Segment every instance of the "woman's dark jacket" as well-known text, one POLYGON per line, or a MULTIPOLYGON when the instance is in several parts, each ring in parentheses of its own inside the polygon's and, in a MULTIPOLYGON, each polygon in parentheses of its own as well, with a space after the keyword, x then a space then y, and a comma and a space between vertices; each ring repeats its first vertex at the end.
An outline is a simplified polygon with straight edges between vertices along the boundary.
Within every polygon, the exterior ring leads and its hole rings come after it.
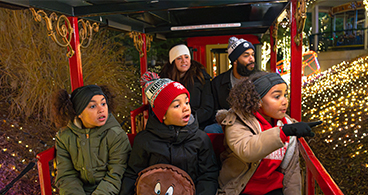
POLYGON ((212 118, 214 111, 214 100, 211 89, 211 77, 203 68, 202 71, 205 81, 204 79, 204 84, 196 77, 193 84, 188 84, 187 87, 188 92, 189 90, 190 96, 190 101, 191 109, 197 113, 197 116, 199 124, 199 128, 203 130, 206 126, 211 124, 215 122, 213 116, 212 118))
MULTIPOLYGON (((211 89, 211 76, 204 70, 206 69, 201 69, 202 73, 204 77, 204 82, 202 83, 196 76, 194 79, 194 83, 190 84, 191 83, 181 83, 186 87, 190 94, 190 104, 192 111, 196 112, 198 121, 199 123, 199 128, 203 130, 206 126, 215 123, 214 117, 214 100, 211 89)), ((168 78, 167 74, 161 72, 160 75, 161 78, 168 78)), ((198 63, 200 62, 193 61, 192 59, 191 63, 198 63)))
POLYGON ((198 122, 191 116, 193 122, 184 127, 171 126, 167 126, 159 122, 157 118, 153 115, 151 113, 147 123, 146 130, 139 132, 135 138, 133 148, 128 163, 128 167, 124 175, 121 194, 134 194, 135 182, 139 172, 152 165, 162 163, 167 164, 171 164, 180 168, 187 172, 191 177, 195 184, 197 195, 211 195, 216 193, 218 184, 218 168, 215 156, 210 139, 204 131, 198 129, 198 122))

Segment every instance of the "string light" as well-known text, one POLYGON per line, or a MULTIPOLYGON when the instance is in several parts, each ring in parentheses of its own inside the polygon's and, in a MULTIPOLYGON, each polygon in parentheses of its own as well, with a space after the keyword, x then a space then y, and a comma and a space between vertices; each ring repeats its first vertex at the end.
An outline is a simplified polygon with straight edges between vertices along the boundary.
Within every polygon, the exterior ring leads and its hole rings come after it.
POLYGON ((262 46, 262 55, 261 66, 261 70, 266 70, 267 62, 268 62, 270 58, 271 48, 270 43, 266 42, 264 42, 262 46))
MULTIPOLYGON (((349 156, 355 159, 361 155, 367 155, 366 149, 361 141, 366 138, 368 125, 364 123, 362 116, 367 115, 367 99, 368 93, 366 76, 368 68, 368 56, 355 59, 352 63, 344 61, 319 74, 313 76, 311 80, 303 84, 302 93, 302 109, 303 117, 310 120, 317 119, 321 119, 326 127, 320 128, 320 136, 327 136, 322 140, 325 144, 333 144, 332 150, 336 150, 342 147, 352 147, 356 149, 349 156), (360 145, 355 146, 356 143, 360 145)), ((364 164, 364 168, 368 168, 368 164, 364 164)))

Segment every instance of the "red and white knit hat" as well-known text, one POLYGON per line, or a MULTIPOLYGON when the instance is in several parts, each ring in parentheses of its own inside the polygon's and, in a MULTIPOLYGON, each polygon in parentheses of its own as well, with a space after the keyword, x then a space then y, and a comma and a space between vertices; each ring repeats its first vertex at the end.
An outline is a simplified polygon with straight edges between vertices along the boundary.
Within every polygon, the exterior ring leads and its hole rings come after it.
POLYGON ((167 78, 161 78, 155 73, 151 72, 147 72, 142 75, 140 82, 143 87, 144 87, 144 91, 153 111, 159 120, 163 123, 163 118, 168 108, 174 99, 179 95, 184 93, 188 95, 188 100, 190 100, 190 95, 188 91, 181 83, 173 81, 167 78))

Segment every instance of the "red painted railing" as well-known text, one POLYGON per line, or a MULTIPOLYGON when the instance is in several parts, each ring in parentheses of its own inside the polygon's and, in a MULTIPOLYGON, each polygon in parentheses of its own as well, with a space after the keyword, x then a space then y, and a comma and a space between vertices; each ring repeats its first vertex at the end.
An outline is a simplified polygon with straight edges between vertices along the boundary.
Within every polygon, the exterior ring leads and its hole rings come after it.
POLYGON ((340 189, 333 180, 320 162, 316 157, 307 143, 304 139, 305 138, 300 138, 299 141, 299 150, 304 159, 306 163, 306 194, 309 195, 314 195, 315 193, 315 180, 325 195, 343 195, 342 191, 340 189))
POLYGON ((55 151, 55 147, 52 147, 38 154, 37 154, 36 158, 38 159, 37 164, 38 167, 39 181, 41 189, 41 194, 44 195, 50 195, 52 194, 52 190, 49 166, 49 161, 53 160, 55 157, 56 156, 55 151))
MULTIPOLYGON (((145 113, 143 112, 148 110, 148 104, 144 104, 146 105, 143 105, 136 109, 130 112, 131 120, 131 132, 132 134, 136 134, 137 133, 136 130, 136 116, 139 114, 143 114, 145 113)), ((146 117, 144 118, 148 119, 148 114, 143 116, 146 117)))

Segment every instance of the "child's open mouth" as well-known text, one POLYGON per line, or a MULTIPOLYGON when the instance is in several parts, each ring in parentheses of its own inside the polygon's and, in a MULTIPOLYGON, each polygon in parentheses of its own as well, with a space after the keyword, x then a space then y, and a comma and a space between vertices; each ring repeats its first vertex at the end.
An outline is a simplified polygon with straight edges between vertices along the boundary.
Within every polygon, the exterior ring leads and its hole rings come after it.
POLYGON ((97 119, 102 122, 103 121, 106 119, 106 116, 101 116, 97 119))
POLYGON ((188 122, 190 118, 190 114, 186 115, 183 117, 183 119, 186 123, 187 122, 188 122))

